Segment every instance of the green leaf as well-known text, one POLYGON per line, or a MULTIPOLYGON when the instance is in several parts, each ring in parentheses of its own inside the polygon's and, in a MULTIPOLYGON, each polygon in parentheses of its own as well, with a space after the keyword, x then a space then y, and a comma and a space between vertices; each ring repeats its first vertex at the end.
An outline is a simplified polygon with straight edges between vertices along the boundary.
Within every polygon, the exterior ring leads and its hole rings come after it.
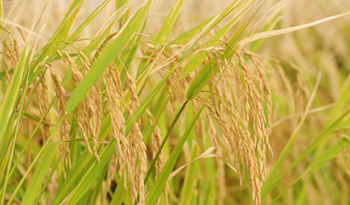
POLYGON ((123 201, 126 195, 126 190, 124 189, 122 181, 118 183, 117 188, 115 191, 115 192, 112 199, 111 204, 115 205, 119 205, 122 204, 123 201))
MULTIPOLYGON (((185 179, 184 185, 181 194, 181 205, 190 205, 193 194, 194 184, 195 174, 197 162, 195 161, 188 166, 186 174, 185 179)), ((197 158, 198 154, 198 145, 195 143, 194 143, 191 149, 191 156, 190 161, 194 160, 197 158)))
POLYGON ((184 43, 192 38, 204 28, 216 15, 212 17, 208 19, 207 19, 198 25, 191 29, 179 35, 176 39, 171 42, 171 44, 184 44, 184 43))
MULTIPOLYGON (((5 71, 1 71, 3 72, 0 72, 0 77, 1 79, 5 80, 6 76, 6 72, 5 71), (5 79, 3 79, 3 78, 4 78, 5 79)), ((9 74, 13 74, 13 71, 15 70, 11 69, 9 70, 9 74)))
POLYGON ((226 17, 232 12, 235 10, 239 3, 239 1, 237 0, 235 0, 232 4, 213 18, 202 30, 202 31, 195 36, 190 43, 190 44, 187 48, 182 55, 179 60, 180 61, 186 56, 199 41, 201 39, 210 31, 216 26, 226 17))
POLYGON ((155 108, 154 112, 152 112, 155 122, 153 126, 152 127, 149 121, 146 127, 142 133, 143 137, 144 137, 143 141, 146 145, 149 142, 151 135, 154 129, 157 125, 157 123, 167 104, 170 98, 168 97, 167 92, 168 92, 167 89, 163 88, 163 89, 160 93, 159 100, 156 100, 156 105, 153 107, 155 108), (166 99, 167 100, 162 100, 162 99, 166 99))
POLYGON ((6 158, 7 151, 9 147, 13 130, 12 131, 13 127, 14 121, 16 118, 15 119, 14 115, 11 115, 9 120, 8 125, 4 134, 4 137, 2 142, 1 140, 0 149, 0 164, 2 163, 4 158, 6 158))
POLYGON ((52 176, 56 170, 56 167, 57 169, 59 163, 61 160, 61 158, 60 157, 56 157, 56 160, 52 162, 52 164, 51 168, 52 168, 50 173, 46 180, 45 184, 44 185, 41 189, 41 191, 34 204, 38 204, 38 203, 41 198, 41 197, 45 191, 48 184, 49 183, 52 176))
POLYGON ((25 46, 23 50, 20 58, 16 68, 10 84, 8 88, 4 99, 1 106, 0 115, 0 141, 2 141, 5 132, 7 127, 11 112, 15 111, 15 104, 19 90, 21 84, 25 66, 25 64, 27 56, 26 54, 27 50, 27 46, 25 46))
POLYGON ((105 176, 108 170, 108 166, 106 166, 104 170, 100 175, 99 179, 96 184, 94 188, 94 189, 90 195, 91 200, 90 198, 89 203, 89 204, 94 205, 98 203, 96 203, 98 198, 98 197, 102 190, 103 180, 104 182, 105 176))
POLYGON ((202 106, 200 110, 199 110, 190 124, 172 152, 170 156, 162 170, 153 186, 151 188, 146 198, 146 205, 156 204, 156 202, 159 197, 163 191, 169 176, 171 173, 174 167, 178 157, 181 151, 183 146, 187 140, 187 136, 188 137, 200 114, 204 107, 202 106))
MULTIPOLYGON (((188 100, 192 99, 205 87, 212 77, 211 74, 211 67, 208 62, 200 71, 195 77, 191 83, 186 96, 188 100)), ((197 54, 191 58, 190 62, 186 64, 183 70, 183 74, 181 74, 182 77, 186 77, 188 75, 193 71, 206 59, 206 55, 204 54, 197 54)), ((222 28, 219 32, 212 37, 211 41, 207 42, 206 45, 209 46, 215 45, 215 40, 217 40, 228 31, 228 30, 241 16, 245 14, 255 1, 248 5, 247 5, 245 9, 227 25, 222 28)), ((241 34, 242 34, 249 24, 254 16, 254 14, 249 20, 247 24, 242 25, 231 39, 229 42, 229 46, 233 47, 241 34)), ((227 46, 225 52, 224 56, 229 59, 233 56, 233 52, 231 52, 231 48, 227 46)), ((214 62, 214 74, 218 73, 216 62, 214 62)))
POLYGON ((147 3, 139 8, 118 33, 116 37, 105 49, 99 58, 93 64, 88 72, 83 79, 79 84, 68 101, 66 107, 66 112, 69 112, 73 110, 85 96, 87 93, 96 82, 102 74, 107 67, 113 60, 121 51, 125 45, 129 40, 130 36, 139 28, 145 16, 152 1, 150 0, 147 3))
MULTIPOLYGON (((199 72, 192 81, 187 91, 186 98, 189 100, 193 99, 203 88, 210 80, 212 76, 211 75, 211 69, 210 64, 207 63, 199 72)), ((214 70, 214 74, 218 72, 217 66, 216 65, 216 61, 214 61, 213 64, 214 70)), ((215 60, 215 58, 212 59, 215 60)))
POLYGON ((300 177, 300 178, 309 173, 313 172, 318 169, 326 163, 333 159, 346 147, 350 144, 350 140, 346 138, 343 138, 334 145, 328 149, 318 157, 317 158, 312 160, 311 164, 309 164, 309 165, 304 172, 300 177))
POLYGON ((187 62, 184 67, 180 75, 182 79, 186 77, 190 74, 195 70, 204 62, 207 57, 206 53, 202 52, 200 53, 194 54, 187 62))
MULTIPOLYGON (((280 35, 292 32, 316 25, 324 22, 328 21, 348 15, 350 12, 346 13, 345 13, 338 15, 333 16, 323 19, 310 23, 297 26, 289 28, 282 29, 271 31, 267 31, 255 34, 250 35, 243 39, 237 43, 234 49, 239 50, 243 48, 246 44, 253 42, 257 40, 280 35)), ((191 84, 189 88, 186 96, 188 100, 190 100, 194 98, 203 88, 210 81, 211 77, 211 73, 210 66, 206 65, 198 74, 194 79, 191 84)), ((227 59, 231 58, 233 54, 233 52, 225 52, 225 55, 227 59), (231 55, 226 55, 229 54, 231 55)), ((217 69, 216 68, 213 73, 217 73, 217 69)), ((190 51, 186 51, 185 53, 190 51)), ((215 68, 215 64, 214 67, 215 68)))
POLYGON ((64 40, 66 36, 67 38, 67 32, 68 34, 72 24, 73 23, 71 23, 75 17, 80 6, 83 2, 85 0, 75 0, 70 6, 68 10, 65 14, 63 19, 58 27, 50 39, 49 43, 55 41, 64 40))
MULTIPOLYGON (((92 40, 90 42, 82 51, 86 56, 90 56, 93 51, 99 46, 103 39, 107 37, 109 34, 115 22, 116 21, 121 18, 121 16, 125 13, 127 8, 129 8, 130 4, 128 3, 119 9, 116 13, 116 15, 114 19, 110 21, 110 23, 108 27, 96 37, 92 40)), ((105 3, 99 6, 84 22, 80 27, 82 27, 81 29, 78 28, 76 32, 72 35, 70 39, 72 40, 84 29, 82 28, 87 26, 90 22, 107 4, 110 0, 106 0, 105 3)), ((65 85, 71 78, 71 73, 67 72, 62 81, 62 85, 65 85)), ((81 63, 79 59, 77 59, 75 63, 76 63, 78 67, 81 63)), ((65 48, 64 45, 59 49, 61 50, 65 48)), ((69 40, 66 41, 69 42, 69 40)))
POLYGON ((291 163, 283 173, 276 179, 277 178, 272 178, 268 181, 266 181, 264 186, 263 185, 261 195, 264 196, 271 192, 278 182, 294 167, 303 159, 307 156, 315 149, 325 140, 338 128, 349 121, 348 117, 350 116, 350 108, 348 108, 337 120, 328 127, 325 130, 320 136, 315 139, 313 143, 309 146, 307 148, 298 158, 291 163))
POLYGON ((52 106, 53 106, 56 99, 56 97, 54 97, 52 101, 48 107, 48 108, 44 114, 41 118, 34 130, 32 132, 30 137, 27 141, 25 146, 23 147, 21 152, 19 156, 17 158, 16 162, 14 164, 9 176, 11 177, 16 168, 27 149, 30 144, 31 141, 34 137, 39 128, 46 116, 49 112, 52 106))
MULTIPOLYGON (((153 44, 157 45, 160 44, 164 44, 167 40, 175 22, 183 5, 186 1, 187 0, 176 0, 173 5, 170 11, 157 34, 154 40, 153 39, 153 44)), ((149 66, 145 64, 149 61, 147 59, 143 59, 139 65, 136 77, 138 79, 141 74, 145 72, 143 71, 149 66)), ((150 52, 146 52, 144 55, 147 57, 151 57, 150 52)))
MULTIPOLYGON (((78 13, 79 7, 83 2, 85 0, 76 0, 72 3, 71 3, 69 7, 62 20, 47 44, 45 45, 49 45, 51 46, 46 46, 43 48, 41 53, 37 60, 36 60, 31 68, 31 74, 34 70, 39 64, 42 61, 48 56, 55 52, 59 45, 60 41, 64 41, 67 40, 70 29, 72 25, 72 22, 78 13)), ((31 76, 30 81, 29 79, 29 84, 33 83, 35 79, 41 72, 44 68, 44 66, 40 67, 35 74, 31 76)), ((53 59, 52 60, 55 58, 52 55, 53 59)))
POLYGON ((22 178, 13 192, 11 197, 8 202, 8 204, 12 204, 11 203, 14 199, 14 198, 24 182, 26 178, 30 172, 36 162, 41 156, 43 153, 45 149, 49 144, 51 139, 52 139, 55 134, 55 133, 58 129, 67 115, 64 115, 57 124, 53 131, 51 133, 49 137, 45 143, 42 147, 38 154, 37 154, 35 158, 32 162, 31 164, 27 169, 25 173, 22 178))
MULTIPOLYGON (((40 121, 40 119, 28 113, 24 113, 24 116, 27 117, 27 118, 35 121, 38 122, 40 121)), ((42 121, 44 122, 41 123, 49 126, 53 126, 54 128, 55 125, 42 121)))
POLYGON ((113 154, 115 153, 116 141, 114 140, 109 144, 107 146, 103 152, 100 156, 100 162, 99 164, 96 160, 93 164, 88 170, 76 187, 70 195, 66 203, 64 204, 68 205, 71 205, 76 204, 95 183, 95 179, 100 175, 105 168, 113 154))
POLYGON ((292 183, 286 188, 284 189, 282 193, 277 196, 273 201, 272 203, 276 202, 276 200, 280 198, 282 195, 288 191, 288 189, 292 187, 304 177, 313 172, 317 170, 325 164, 336 157, 344 148, 350 144, 350 140, 346 138, 343 138, 338 142, 323 153, 318 157, 315 159, 313 159, 311 163, 301 175, 292 183))
POLYGON ((62 182, 64 183, 60 183, 55 197, 51 203, 53 205, 58 204, 68 195, 71 190, 73 184, 78 178, 79 182, 82 174, 83 174, 84 169, 90 167, 92 164, 94 160, 92 159, 93 157, 89 154, 87 150, 81 155, 81 157, 80 158, 73 168, 73 169, 68 171, 67 174, 67 178, 62 182))
POLYGON ((182 7, 186 1, 187 0, 176 0, 173 5, 162 26, 158 32, 153 42, 156 44, 163 44, 166 42, 169 35, 178 16, 182 7))
POLYGON ((288 154, 289 153, 294 141, 300 130, 306 119, 307 115, 308 114, 313 101, 320 82, 321 76, 321 74, 319 74, 318 79, 314 88, 313 91, 301 120, 298 125, 294 130, 286 145, 284 146, 283 150, 274 166, 273 167, 265 183, 263 186, 262 190, 263 194, 266 186, 267 187, 271 186, 272 180, 274 180, 277 176, 278 172, 281 168, 284 161, 288 154))
POLYGON ((22 200, 22 204, 34 204, 35 201, 41 189, 42 184, 44 181, 49 168, 56 153, 56 150, 59 144, 49 143, 42 155, 41 159, 38 164, 33 176, 27 188, 24 196, 22 200))
POLYGON ((150 165, 149 169, 147 173, 147 175, 144 181, 145 181, 144 183, 146 184, 149 177, 151 173, 154 168, 154 166, 165 144, 169 137, 172 130, 172 129, 178 120, 181 114, 186 106, 188 102, 187 100, 182 106, 178 112, 172 123, 169 128, 167 133, 162 142, 162 143, 159 148, 156 155, 153 160, 151 165, 150 165))
MULTIPOLYGON (((82 173, 85 167, 98 166, 102 169, 96 162, 96 158, 92 157, 86 149, 74 168, 67 174, 67 178, 63 184, 59 186, 56 196, 51 204, 54 205, 58 205, 70 191, 70 186, 73 184, 77 177, 81 176, 82 173)), ((137 121, 142 115, 148 107, 171 74, 170 71, 157 86, 153 90, 148 96, 138 107, 134 112, 132 116, 127 119, 125 124, 126 124, 125 134, 128 135, 132 128, 133 117, 137 121)), ((108 114, 102 122, 101 132, 98 139, 103 139, 108 136, 111 129, 111 120, 108 114)), ((86 179, 92 180, 97 178, 98 174, 90 173, 92 171, 87 171, 84 177, 88 176, 86 179)), ((107 154, 103 156, 110 159, 115 152, 109 152, 103 151, 107 154)), ((115 143, 114 137, 109 143, 105 149, 111 149, 110 144, 115 143)), ((115 149, 115 145, 111 147, 115 149)), ((176 69, 174 67, 173 71, 176 69)))
MULTIPOLYGON (((78 8, 83 1, 84 0, 76 0, 72 5, 59 26, 56 30, 54 34, 51 39, 54 39, 57 41, 66 41, 58 47, 53 46, 48 47, 50 48, 44 47, 42 53, 38 59, 36 60, 31 68, 31 72, 33 72, 40 62, 44 61, 46 57, 56 52, 57 49, 64 50, 85 28, 102 10, 111 0, 106 0, 95 10, 85 20, 75 31, 72 35, 68 38, 69 31, 71 27, 71 23, 67 24, 67 22, 73 22, 75 16, 73 12, 78 10, 78 8), (58 35, 63 32, 67 34, 62 35, 60 39, 55 39, 58 35), (64 32, 61 30, 65 30, 64 32)), ((41 66, 36 72, 32 74, 29 80, 29 84, 32 84, 38 75, 41 73, 45 66, 41 66)), ((47 61, 46 59, 46 64, 50 64, 52 61, 56 59, 57 55, 52 55, 47 61)), ((50 45, 52 40, 46 45, 50 45)))
MULTIPOLYGON (((128 3, 128 0, 115 0, 116 8, 116 10, 118 10, 124 6, 124 5, 128 3)), ((122 17, 124 17, 119 20, 120 27, 122 27, 127 20, 128 18, 128 12, 129 14, 128 10, 122 17)))

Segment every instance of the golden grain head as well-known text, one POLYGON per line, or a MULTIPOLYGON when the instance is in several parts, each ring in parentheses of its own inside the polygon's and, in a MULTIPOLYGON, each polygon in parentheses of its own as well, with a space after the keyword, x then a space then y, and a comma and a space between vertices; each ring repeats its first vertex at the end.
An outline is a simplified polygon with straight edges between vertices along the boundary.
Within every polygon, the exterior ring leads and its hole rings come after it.
POLYGON ((105 1, 94 9, 90 1, 50 1, 38 0, 34 1, 0 1, 0 27, 2 63, 0 67, 0 175, 4 176, 1 181, 0 204, 110 204, 114 203, 146 205, 159 204, 281 204, 296 202, 303 204, 317 204, 322 201, 328 204, 349 204, 350 198, 346 196, 349 189, 348 125, 350 80, 348 76, 350 36, 346 34, 347 21, 338 19, 332 24, 322 25, 264 41, 265 38, 289 33, 348 15, 350 4, 343 0, 310 2, 298 0, 292 5, 270 0, 263 3, 253 0, 231 2, 224 0, 219 2, 175 0, 173 5, 167 9, 163 8, 165 1, 144 0, 141 6, 132 1, 105 1), (284 18, 306 12, 319 21, 301 25, 301 18, 284 18), (321 79, 320 70, 327 74, 321 79), (274 150, 278 158, 272 159, 274 150))

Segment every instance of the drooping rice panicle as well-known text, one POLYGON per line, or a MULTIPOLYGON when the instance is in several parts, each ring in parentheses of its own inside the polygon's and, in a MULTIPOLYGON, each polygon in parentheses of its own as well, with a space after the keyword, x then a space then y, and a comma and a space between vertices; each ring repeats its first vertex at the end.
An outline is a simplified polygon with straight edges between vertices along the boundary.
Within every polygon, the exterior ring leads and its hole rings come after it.
POLYGON ((349 189, 349 118, 350 108, 349 45, 350 39, 347 28, 350 3, 344 0, 324 1, 296 1, 289 5, 286 0, 276 1, 237 0, 205 1, 175 0, 171 7, 164 7, 169 2, 153 0, 104 0, 100 2, 79 0, 64 1, 28 0, 24 1, 0 1, 0 35, 1 39, 0 66, 0 177, 0 205, 7 204, 179 204, 309 204, 350 204, 349 189), (299 16, 305 13, 309 15, 309 19, 299 16))

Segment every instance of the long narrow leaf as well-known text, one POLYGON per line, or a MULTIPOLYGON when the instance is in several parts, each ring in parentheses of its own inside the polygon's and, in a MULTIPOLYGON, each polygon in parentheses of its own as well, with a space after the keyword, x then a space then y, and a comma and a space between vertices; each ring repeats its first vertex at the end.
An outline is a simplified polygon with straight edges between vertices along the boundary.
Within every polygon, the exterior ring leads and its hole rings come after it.
POLYGON ((20 85, 21 85, 24 69, 25 64, 27 56, 26 54, 27 52, 26 46, 23 50, 20 58, 16 68, 12 79, 8 89, 7 90, 5 97, 1 106, 0 115, 0 141, 2 141, 8 124, 8 122, 11 112, 13 112, 15 108, 15 104, 20 85))
POLYGON ((146 198, 146 205, 148 205, 155 204, 157 199, 158 199, 163 190, 170 175, 173 169, 184 144, 187 140, 188 136, 199 116, 204 107, 202 106, 189 125, 174 149, 158 177, 156 181, 150 190, 146 198))
POLYGON ((128 41, 130 36, 139 28, 145 16, 152 1, 150 0, 145 2, 145 4, 138 9, 135 13, 118 33, 116 38, 108 45, 101 55, 95 62, 90 69, 83 79, 74 91, 72 95, 67 103, 66 108, 66 112, 72 111, 85 96, 98 79, 102 74, 107 67, 120 52, 128 41))
POLYGON ((46 177, 46 174, 55 155, 57 150, 58 144, 50 143, 46 148, 44 152, 43 153, 42 157, 37 166, 33 176, 27 188, 24 196, 22 200, 22 204, 33 204, 35 201, 40 191, 40 188, 46 177))

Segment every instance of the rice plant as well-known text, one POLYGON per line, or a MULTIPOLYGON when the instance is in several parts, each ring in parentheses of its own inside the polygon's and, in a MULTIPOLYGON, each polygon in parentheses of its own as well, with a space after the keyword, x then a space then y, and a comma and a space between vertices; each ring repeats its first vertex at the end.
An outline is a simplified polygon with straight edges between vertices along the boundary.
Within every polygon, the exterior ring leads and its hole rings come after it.
POLYGON ((188 0, 158 1, 154 0, 54 1, 13 0, 0 2, 1 53, 0 92, 0 204, 114 204, 167 204, 222 204, 349 204, 350 165, 348 128, 350 111, 349 102, 350 80, 349 76, 350 36, 348 31, 350 3, 344 0, 327 1, 249 0, 218 1, 213 9, 204 1, 188 0), (310 15, 304 18, 291 18, 299 12, 310 15))

